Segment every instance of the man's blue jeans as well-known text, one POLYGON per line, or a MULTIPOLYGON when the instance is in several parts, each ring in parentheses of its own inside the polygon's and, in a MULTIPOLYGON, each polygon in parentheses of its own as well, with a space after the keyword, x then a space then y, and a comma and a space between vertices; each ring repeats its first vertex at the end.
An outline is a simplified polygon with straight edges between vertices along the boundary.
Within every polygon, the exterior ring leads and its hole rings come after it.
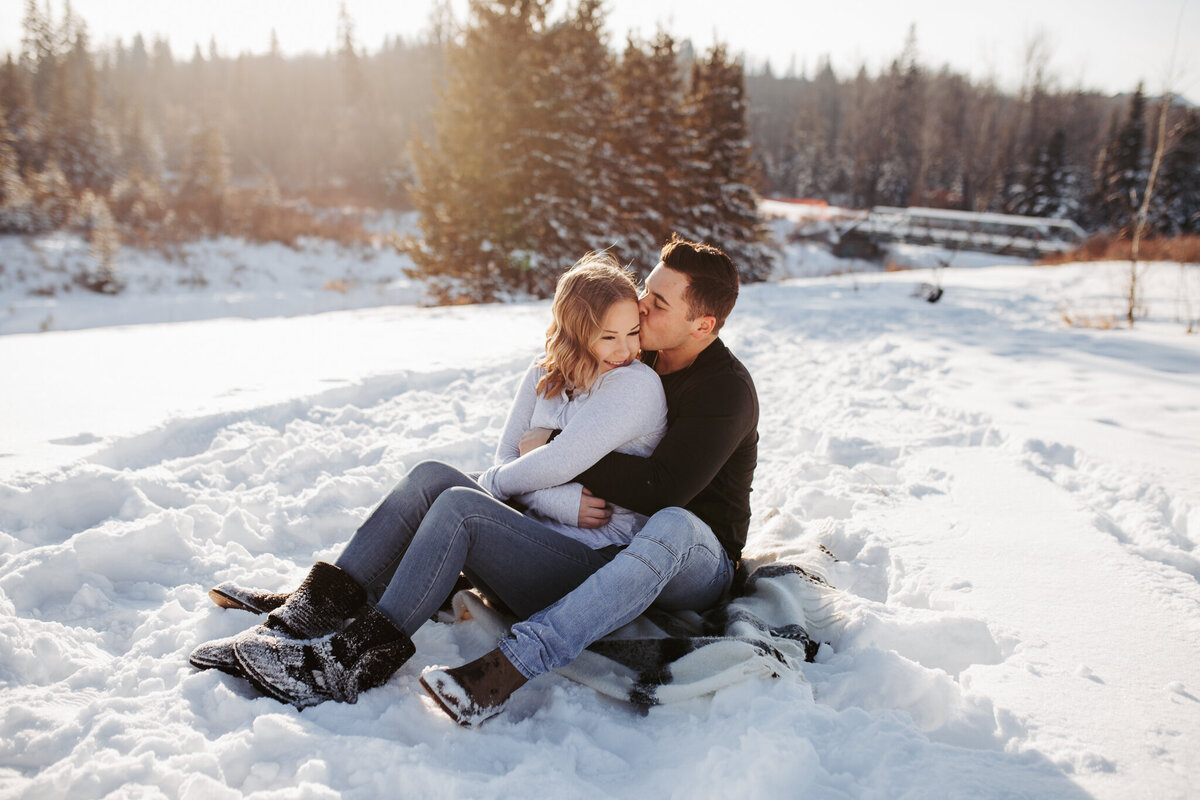
POLYGON ((572 662, 587 645, 630 621, 654 603, 668 609, 705 609, 718 602, 731 585, 733 566, 708 526, 689 512, 674 507, 658 512, 626 548, 595 550, 524 515, 487 494, 465 474, 440 462, 423 462, 414 467, 357 531, 335 563, 366 589, 369 602, 410 636, 436 611, 452 589, 461 571, 488 598, 500 601, 521 619, 499 646, 516 668, 529 678, 572 662))

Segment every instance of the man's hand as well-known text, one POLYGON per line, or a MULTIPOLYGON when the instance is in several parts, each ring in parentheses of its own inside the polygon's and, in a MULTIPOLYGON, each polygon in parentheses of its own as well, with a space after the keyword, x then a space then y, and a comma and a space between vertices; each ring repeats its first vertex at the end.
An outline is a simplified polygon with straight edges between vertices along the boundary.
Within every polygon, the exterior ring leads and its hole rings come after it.
POLYGON ((582 493, 578 521, 578 527, 588 529, 595 529, 603 526, 611 519, 612 509, 606 501, 593 495, 587 488, 583 488, 582 493))
POLYGON ((529 452, 547 443, 553 431, 546 428, 534 428, 524 432, 519 441, 519 452, 522 457, 529 452))

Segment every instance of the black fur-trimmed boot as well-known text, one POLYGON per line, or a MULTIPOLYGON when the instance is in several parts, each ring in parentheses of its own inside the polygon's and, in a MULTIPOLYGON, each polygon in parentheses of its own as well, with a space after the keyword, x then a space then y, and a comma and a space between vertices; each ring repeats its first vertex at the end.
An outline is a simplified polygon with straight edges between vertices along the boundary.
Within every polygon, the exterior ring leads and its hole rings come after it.
POLYGON ((301 709, 330 700, 354 704, 361 692, 384 684, 414 653, 415 649, 409 637, 376 609, 367 605, 356 619, 342 631, 308 641, 300 641, 265 635, 239 636, 232 647, 240 670, 264 694, 301 709))
POLYGON ((455 668, 433 667, 425 670, 420 680, 422 686, 446 713, 462 726, 472 727, 501 712, 509 697, 529 680, 507 659, 498 647, 476 660, 455 668))
POLYGON ((299 588, 288 595, 286 601, 270 612, 266 622, 236 636, 214 640, 200 645, 189 654, 189 662, 199 669, 215 668, 234 675, 241 675, 233 650, 234 642, 249 635, 285 639, 311 639, 337 631, 351 614, 363 605, 366 599, 365 591, 343 570, 326 562, 317 562, 311 569, 299 588))

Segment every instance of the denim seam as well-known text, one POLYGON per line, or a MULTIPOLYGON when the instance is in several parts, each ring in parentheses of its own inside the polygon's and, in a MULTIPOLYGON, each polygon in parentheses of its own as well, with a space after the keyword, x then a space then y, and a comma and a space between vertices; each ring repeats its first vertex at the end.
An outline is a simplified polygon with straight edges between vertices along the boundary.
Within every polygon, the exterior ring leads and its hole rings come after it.
POLYGON ((657 567, 637 553, 628 553, 629 556, 637 560, 647 567, 652 573, 654 573, 660 583, 664 580, 664 577, 657 567))
MULTIPOLYGON (((412 616, 428 599, 433 587, 434 580, 427 580, 420 598, 409 612, 409 617, 406 622, 410 620, 412 616)), ((447 546, 442 548, 441 556, 436 569, 427 572, 427 577, 431 578, 441 573, 445 565, 452 547, 447 546)), ((462 518, 451 534, 447 541, 452 543, 458 535, 468 518, 462 518)), ((416 538, 414 534, 413 541, 416 538)))
MULTIPOLYGON (((398 568, 403 558, 404 552, 399 552, 384 563, 365 583, 364 588, 368 588, 375 584, 379 579, 383 575, 391 568, 391 574, 394 574, 398 568)), ((408 543, 411 544, 411 537, 408 543)), ((386 586, 384 590, 386 593, 386 586)))
MULTIPOLYGON (((460 524, 472 519, 483 519, 501 526, 510 532, 546 551, 568 559, 584 566, 589 566, 589 560, 579 558, 574 554, 563 550, 548 546, 544 540, 529 536, 519 528, 510 525, 506 522, 484 514, 471 514, 463 518, 460 524)), ((564 534, 559 534, 565 539, 572 541, 578 541, 572 539, 564 534)))

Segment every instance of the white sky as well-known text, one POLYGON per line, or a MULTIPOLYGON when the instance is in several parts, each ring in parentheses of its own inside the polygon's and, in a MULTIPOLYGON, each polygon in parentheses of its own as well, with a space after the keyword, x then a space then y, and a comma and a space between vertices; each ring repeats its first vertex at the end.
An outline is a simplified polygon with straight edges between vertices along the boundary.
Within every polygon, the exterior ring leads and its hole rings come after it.
MULTIPOLYGON (((825 53, 843 76, 864 63, 874 73, 900 53, 909 25, 915 23, 921 61, 932 68, 946 64, 977 79, 993 76, 1010 89, 1020 82, 1025 46, 1037 34, 1049 41, 1051 71, 1061 86, 1093 88, 1112 93, 1130 91, 1142 79, 1150 93, 1162 91, 1169 78, 1173 90, 1200 101, 1200 0, 1009 0, 983 3, 937 0, 608 0, 608 29, 618 46, 629 30, 651 37, 660 23, 679 39, 690 38, 701 49, 718 39, 757 64, 768 58, 778 74, 791 65, 811 73, 825 53), (1174 70, 1168 69, 1177 38, 1174 70)), ((330 0, 72 0, 72 9, 86 20, 94 42, 128 41, 139 31, 149 40, 158 34, 167 37, 177 58, 189 58, 196 42, 206 51, 214 36, 223 55, 266 51, 274 27, 285 53, 322 52, 335 47, 338 1, 330 0)), ((347 0, 359 44, 375 50, 387 35, 413 37, 427 27, 432 0, 347 0)), ((23 3, 4 0, 0 14, 0 52, 19 49, 23 3)), ((451 0, 460 20, 465 17, 466 0, 451 0)), ((51 0, 57 18, 61 14, 64 0, 51 0)))

